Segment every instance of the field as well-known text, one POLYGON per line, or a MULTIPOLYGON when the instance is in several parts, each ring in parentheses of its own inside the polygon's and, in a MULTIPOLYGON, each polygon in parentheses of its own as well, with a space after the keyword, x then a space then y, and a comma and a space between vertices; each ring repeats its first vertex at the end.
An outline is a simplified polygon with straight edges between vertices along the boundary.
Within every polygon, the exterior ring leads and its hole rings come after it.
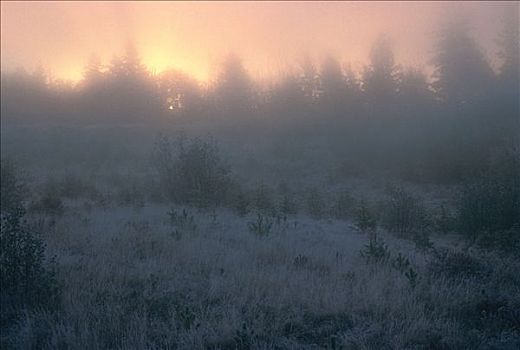
POLYGON ((58 171, 47 170, 47 180, 30 182, 46 176, 30 174, 41 169, 36 166, 24 173, 28 225, 46 243, 45 260, 57 290, 42 289, 57 296, 42 307, 29 308, 11 322, 4 312, 2 347, 28 349, 446 349, 516 349, 520 343, 520 264, 516 248, 510 254, 481 248, 452 231, 455 187, 388 183, 372 179, 328 180, 328 187, 272 186, 259 182, 248 191, 244 189, 243 203, 235 198, 231 203, 206 208, 168 203, 158 193, 164 185, 151 170, 148 175, 134 170, 134 178, 106 167, 94 180, 74 174, 75 167, 65 167, 58 171), (392 215, 396 216, 397 224, 425 229, 392 232, 392 215), (397 201, 398 210, 409 210, 409 219, 388 209, 397 201))
POLYGON ((359 2, 355 1, 219 2, 28 2, 2 1, 0 100, 0 350, 293 350, 520 350, 520 2, 359 2))

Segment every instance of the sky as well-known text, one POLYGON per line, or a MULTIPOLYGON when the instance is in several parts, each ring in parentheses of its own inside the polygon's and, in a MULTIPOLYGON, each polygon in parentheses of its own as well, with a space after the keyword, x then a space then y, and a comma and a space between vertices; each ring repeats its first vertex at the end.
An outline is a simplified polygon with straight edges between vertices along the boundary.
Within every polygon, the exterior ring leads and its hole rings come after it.
POLYGON ((127 45, 132 44, 137 48, 144 64, 151 70, 158 73, 170 68, 180 69, 202 81, 211 81, 224 57, 232 52, 241 56, 250 74, 257 79, 272 79, 296 65, 306 56, 318 61, 329 55, 336 56, 345 67, 349 65, 355 70, 360 70, 367 62, 371 45, 379 35, 389 36, 395 47, 396 59, 399 63, 428 69, 439 20, 457 14, 464 15, 468 19, 481 46, 491 61, 496 60, 496 39, 504 9, 518 10, 514 3, 492 2, 266 2, 45 2, 17 2, 1 1, 1 70, 11 70, 21 66, 30 72, 40 65, 57 79, 81 80, 84 65, 90 56, 96 54, 107 64, 114 55, 121 55, 127 45))

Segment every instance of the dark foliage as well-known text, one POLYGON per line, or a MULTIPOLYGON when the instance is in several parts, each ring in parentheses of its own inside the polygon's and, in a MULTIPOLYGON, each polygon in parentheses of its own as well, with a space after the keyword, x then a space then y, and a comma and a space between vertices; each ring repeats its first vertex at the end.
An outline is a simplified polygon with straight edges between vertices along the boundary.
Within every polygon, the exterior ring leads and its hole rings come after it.
POLYGON ((483 246, 494 247, 512 251, 519 245, 520 237, 518 229, 520 225, 520 162, 516 153, 510 153, 495 160, 484 175, 464 186, 458 198, 457 205, 456 221, 460 232, 464 234, 470 239, 479 241, 483 246))
POLYGON ((426 230, 429 224, 429 220, 426 213, 425 209, 420 201, 401 187, 390 186, 387 191, 387 195, 388 199, 385 201, 382 216, 382 224, 386 229, 403 237, 407 236, 412 237, 419 234, 423 234, 426 230))
POLYGON ((367 232, 372 233, 376 231, 377 225, 377 219, 373 211, 363 202, 357 209, 355 220, 356 225, 362 232, 367 233, 367 232))
POLYGON ((129 47, 123 56, 114 58, 106 68, 98 59, 92 58, 86 67, 84 80, 74 89, 58 84, 39 70, 31 74, 21 71, 9 74, 2 73, 2 124, 29 124, 47 122, 66 124, 96 125, 101 122, 108 125, 149 124, 169 124, 171 120, 186 122, 206 122, 208 127, 228 129, 225 133, 247 141, 267 136, 272 144, 281 144, 283 149, 277 156, 294 158, 301 154, 301 143, 315 143, 341 157, 341 162, 348 164, 348 174, 392 174, 411 181, 445 183, 461 182, 473 177, 485 168, 485 161, 497 150, 518 143, 519 117, 518 40, 517 17, 506 21, 498 37, 503 64, 496 75, 480 49, 468 26, 460 23, 450 23, 440 28, 436 48, 431 61, 434 69, 433 82, 421 71, 412 67, 403 68, 395 60, 391 41, 388 37, 376 41, 370 53, 370 60, 359 78, 333 57, 328 57, 320 66, 308 60, 301 66, 301 75, 289 74, 277 85, 262 89, 252 80, 239 57, 231 55, 224 61, 216 82, 205 92, 195 81, 181 72, 171 71, 154 76, 145 69, 135 48, 129 47))
POLYGON ((490 272, 490 268, 485 265, 481 260, 465 252, 443 249, 435 250, 429 263, 428 266, 430 273, 452 279, 473 278, 484 278, 490 272))
POLYGON ((45 245, 37 233, 31 231, 23 221, 24 209, 20 208, 18 210, 2 215, 0 235, 0 280, 1 290, 0 295, 1 299, 0 303, 2 311, 1 328, 13 325, 13 320, 20 316, 23 310, 35 308, 48 308, 52 309, 58 306, 59 296, 59 288, 52 269, 45 255, 45 245))
POLYGON ((225 202, 232 183, 230 169, 221 158, 216 144, 198 139, 187 140, 180 137, 174 145, 169 138, 163 137, 157 141, 153 157, 154 164, 160 175, 161 185, 169 199, 181 204, 188 204, 200 207, 213 207, 225 202))
POLYGON ((1 163, 0 184, 0 213, 9 213, 16 212, 22 205, 23 186, 17 178, 16 169, 11 161, 2 159, 1 163))

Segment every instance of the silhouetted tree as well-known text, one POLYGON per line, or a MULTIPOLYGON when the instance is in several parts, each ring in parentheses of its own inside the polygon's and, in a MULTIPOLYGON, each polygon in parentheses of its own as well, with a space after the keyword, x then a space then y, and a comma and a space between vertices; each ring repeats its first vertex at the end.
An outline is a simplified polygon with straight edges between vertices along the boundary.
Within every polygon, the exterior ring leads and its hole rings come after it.
POLYGON ((435 69, 435 81, 434 86, 438 95, 444 102, 455 105, 472 105, 488 93, 493 81, 493 73, 488 63, 469 32, 468 25, 464 20, 459 19, 456 21, 452 21, 448 23, 441 29, 433 62, 435 69))
POLYGON ((83 83, 87 86, 94 86, 100 83, 104 77, 103 70, 103 66, 100 58, 96 55, 91 55, 88 60, 86 65, 84 69, 83 77, 84 79, 83 83))
POLYGON ((301 71, 300 78, 300 84, 304 93, 305 97, 310 101, 316 98, 316 91, 317 87, 318 77, 315 65, 313 63, 310 58, 306 56, 303 60, 300 66, 301 71))
POLYGON ((141 62, 141 59, 137 50, 133 44, 128 44, 125 50, 125 54, 121 57, 115 56, 111 59, 110 70, 111 75, 118 77, 128 77, 134 79, 149 75, 145 67, 141 62))
POLYGON ((234 54, 230 54, 225 60, 216 84, 214 91, 218 109, 227 113, 234 114, 241 114, 240 117, 244 118, 246 112, 250 111, 253 106, 254 100, 254 90, 253 83, 244 67, 240 58, 234 54))
POLYGON ((138 53, 133 45, 128 45, 125 54, 121 57, 114 56, 111 62, 107 74, 106 88, 103 95, 96 102, 100 110, 98 116, 105 120, 131 122, 148 120, 159 115, 160 111, 160 102, 156 93, 156 89, 152 79, 149 73, 141 62, 138 53))
POLYGON ((500 70, 500 76, 503 81, 511 84, 511 88, 518 90, 518 86, 520 79, 520 22, 519 17, 520 5, 517 3, 512 3, 505 12, 503 18, 503 27, 500 33, 498 42, 500 46, 500 50, 499 55, 503 61, 500 70))
POLYGON ((308 109, 311 101, 306 94, 301 83, 301 82, 295 74, 288 74, 281 79, 281 80, 272 90, 270 101, 270 111, 274 116, 278 122, 287 122, 291 124, 303 118, 304 114, 308 113, 308 109))
POLYGON ((161 100, 161 104, 165 110, 175 113, 184 113, 193 112, 201 107, 202 99, 201 92, 198 83, 193 78, 182 72, 177 70, 168 70, 158 75, 157 80, 159 93, 161 100))
POLYGON ((322 92, 322 99, 328 103, 338 105, 344 99, 346 92, 346 84, 341 67, 340 63, 333 57, 329 56, 325 60, 322 66, 320 74, 320 85, 322 92))
POLYGON ((500 46, 499 56, 503 59, 498 78, 498 88, 496 89, 495 100, 501 102, 496 104, 497 113, 497 117, 502 125, 502 134, 505 142, 510 143, 518 147, 520 140, 520 38, 519 3, 510 3, 503 17, 503 27, 500 33, 498 42, 500 46))
POLYGON ((401 100, 400 105, 404 108, 403 112, 408 115, 412 116, 416 118, 420 117, 420 114, 424 114, 431 111, 434 103, 434 95, 427 80, 425 73, 415 68, 409 68, 404 71, 400 78, 399 91, 399 95, 401 100))
POLYGON ((353 70, 350 65, 348 65, 345 70, 345 79, 347 91, 347 96, 350 97, 349 100, 360 102, 361 97, 360 95, 361 89, 360 81, 353 70))
POLYGON ((54 106, 53 95, 48 84, 49 78, 40 65, 34 72, 29 73, 24 69, 19 69, 12 73, 6 73, 2 72, 1 79, 1 93, 2 97, 1 108, 1 117, 3 122, 25 123, 30 122, 43 122, 48 121, 52 114, 54 106))
POLYGON ((274 89, 273 96, 276 102, 282 103, 288 106, 296 106, 304 104, 306 100, 305 92, 300 84, 300 82, 296 76, 292 74, 287 74, 281 81, 274 89))
POLYGON ((389 108, 393 106, 397 95, 398 83, 398 68, 395 63, 394 56, 389 39, 385 37, 382 37, 377 40, 372 49, 370 55, 370 65, 366 67, 363 76, 363 88, 365 92, 369 106, 378 113, 384 108, 390 114, 389 108))
POLYGON ((495 77, 492 70, 471 34, 468 24, 464 19, 459 19, 447 21, 441 28, 433 61, 435 70, 433 86, 442 105, 439 115, 442 117, 433 125, 438 136, 433 148, 431 158, 441 160, 442 164, 438 164, 432 173, 439 172, 444 179, 454 179, 461 180, 468 176, 483 171, 485 161, 489 156, 492 149, 498 145, 500 121, 496 117, 497 106, 493 96, 497 86, 495 77))

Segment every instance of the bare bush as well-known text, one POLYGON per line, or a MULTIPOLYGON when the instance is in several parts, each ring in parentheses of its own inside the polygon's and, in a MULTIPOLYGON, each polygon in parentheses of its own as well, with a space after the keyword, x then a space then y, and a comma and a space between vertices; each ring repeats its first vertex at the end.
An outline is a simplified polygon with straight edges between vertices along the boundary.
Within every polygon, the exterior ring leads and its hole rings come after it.
POLYGON ((193 205, 199 207, 208 207, 220 205, 225 201, 232 182, 230 168, 224 162, 220 156, 218 148, 215 143, 198 139, 187 139, 181 136, 174 144, 168 137, 162 137, 156 142, 153 158, 155 166, 160 176, 160 184, 168 198, 177 203, 193 205))
POLYGON ((384 203, 382 214, 382 226, 389 231, 404 237, 411 235, 411 239, 415 235, 424 233, 429 225, 429 219, 425 209, 421 201, 409 193, 403 187, 390 186, 387 191, 387 199, 384 203))

